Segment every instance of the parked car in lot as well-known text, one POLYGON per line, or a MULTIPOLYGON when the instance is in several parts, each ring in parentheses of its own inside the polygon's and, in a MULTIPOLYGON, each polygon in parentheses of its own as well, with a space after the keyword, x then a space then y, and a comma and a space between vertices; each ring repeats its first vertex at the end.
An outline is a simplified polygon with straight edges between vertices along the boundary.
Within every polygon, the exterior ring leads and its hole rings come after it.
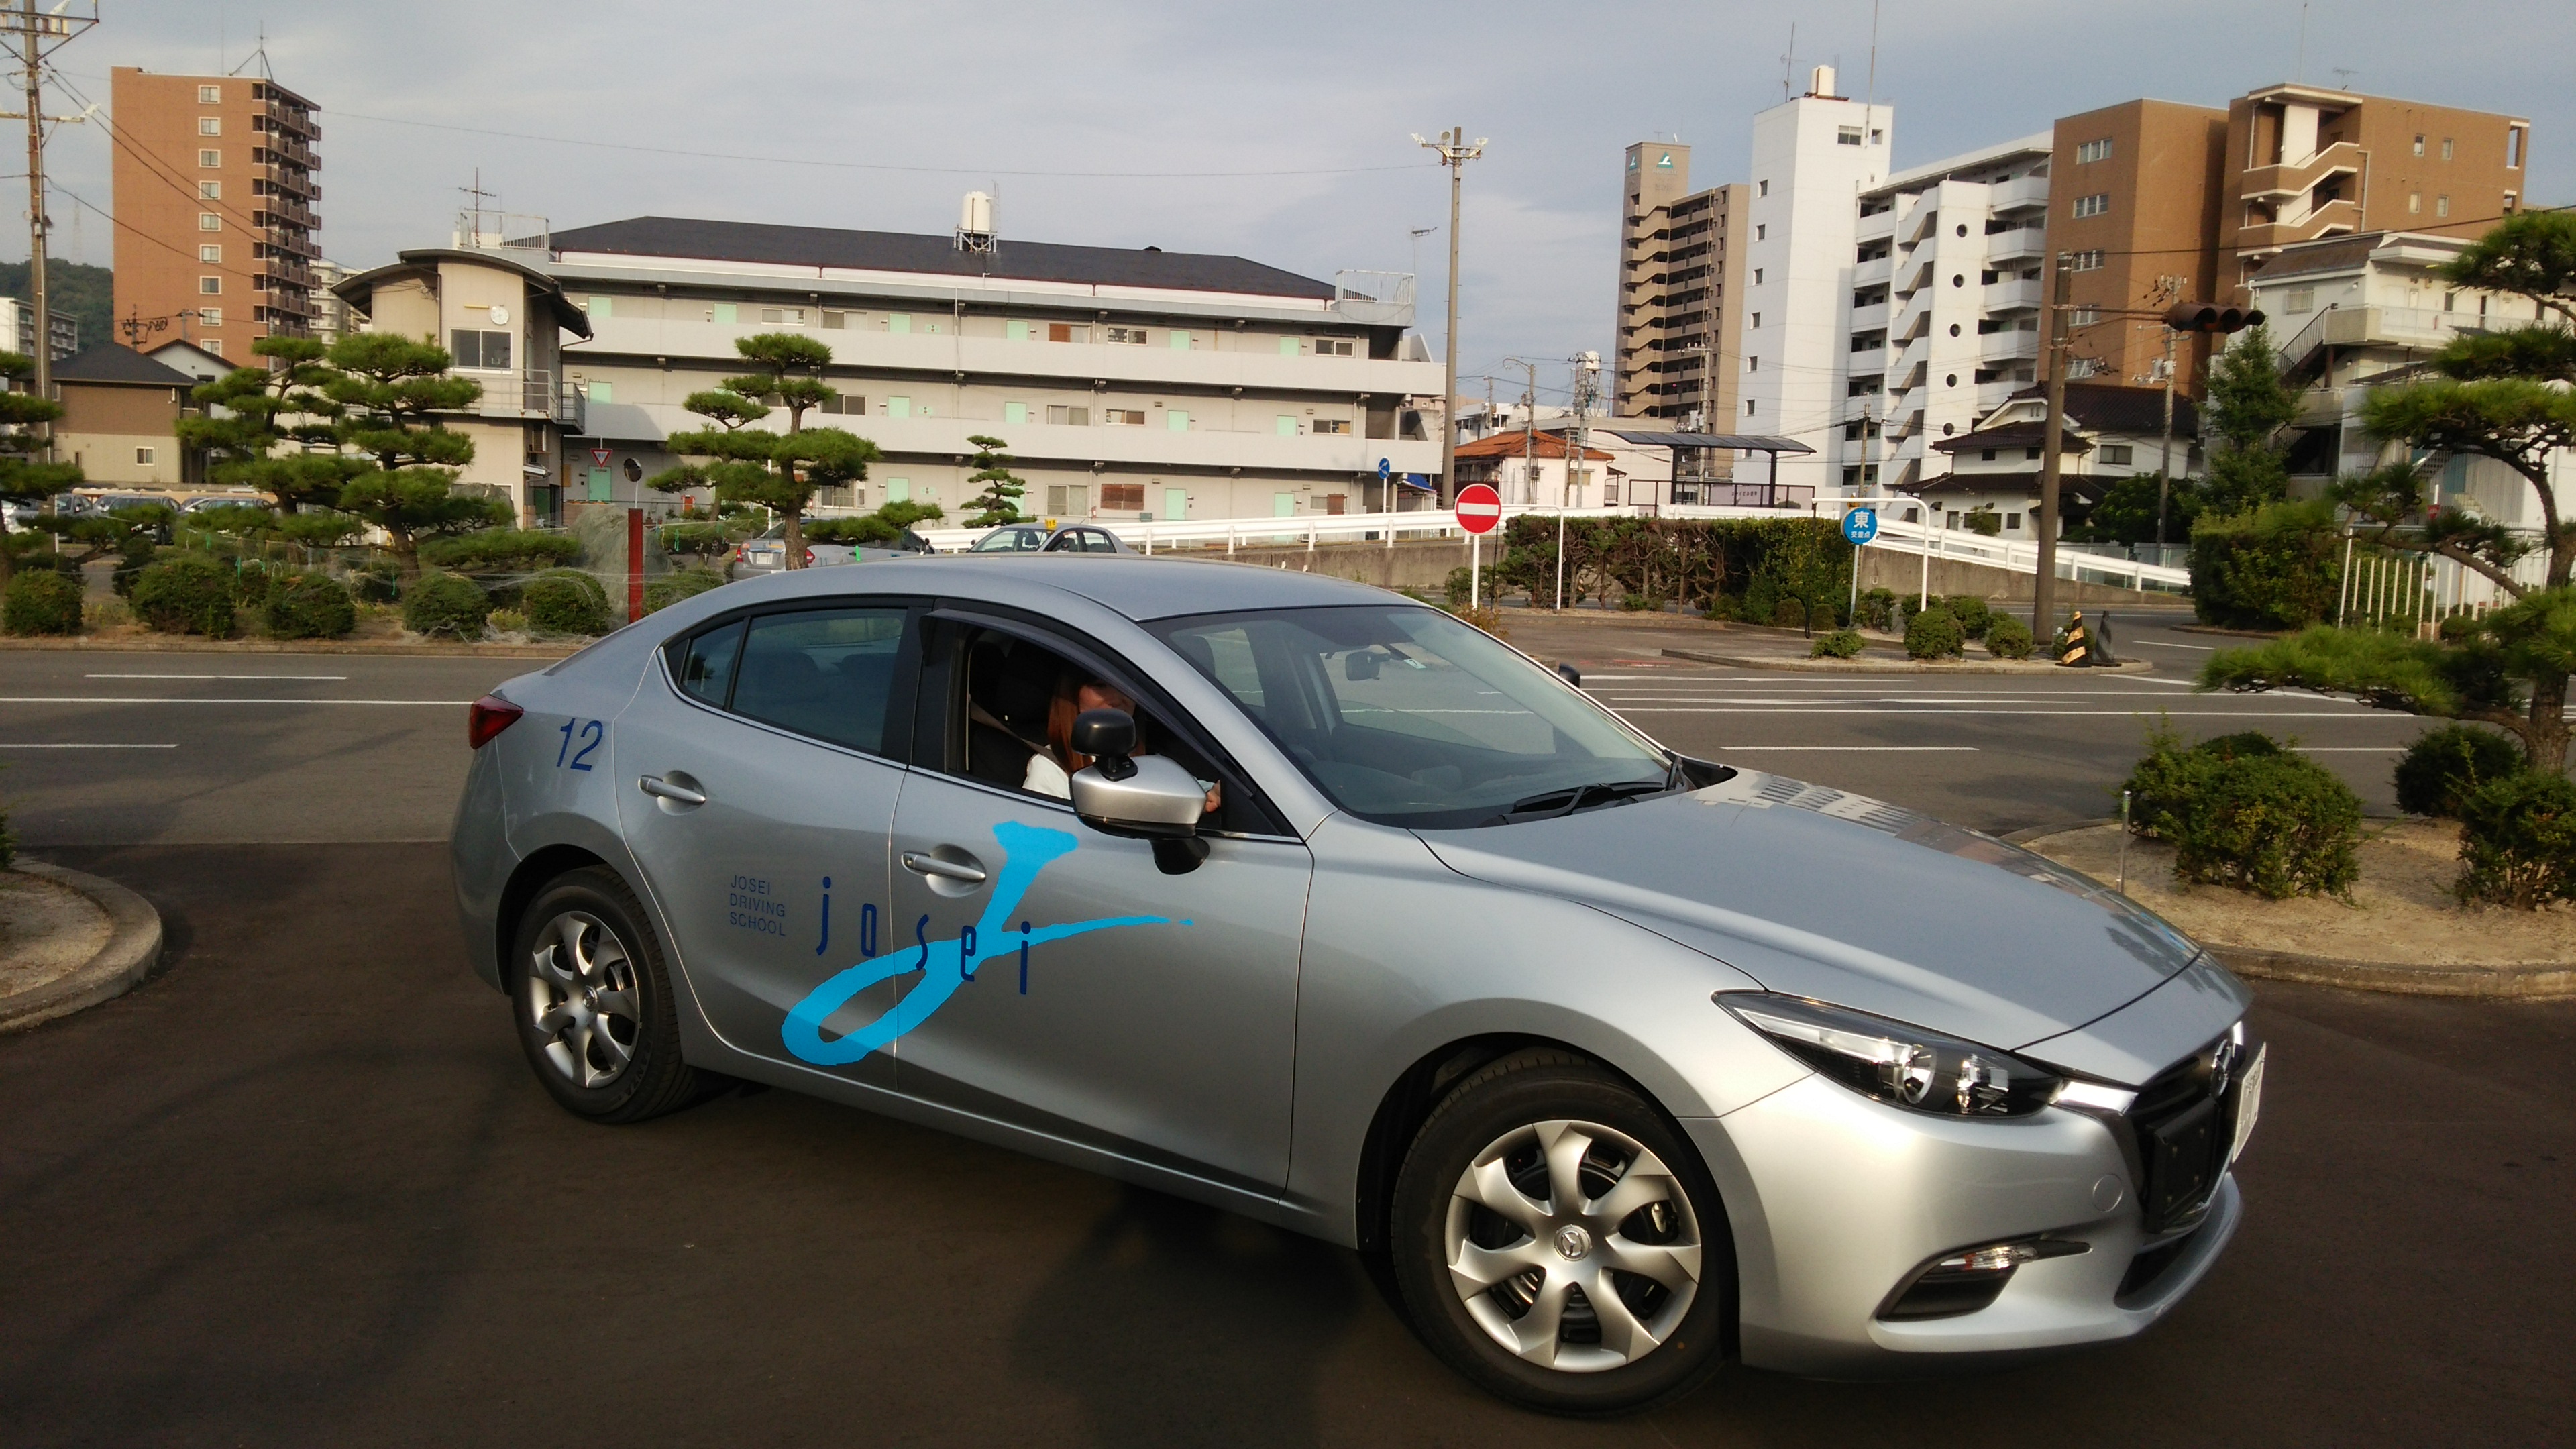
POLYGON ((792 1088, 1115 1176, 1383 1256, 1419 1334, 1461 1374, 1514 1402, 1573 1414, 1632 1410, 1692 1389, 1726 1360, 1840 1377, 1972 1368, 2142 1333, 2202 1279, 2241 1217, 2232 1166, 2256 1119, 2266 1061, 2241 983, 2168 925, 2114 892, 2010 845, 1859 796, 1664 749, 1559 677, 1446 613, 1324 576, 1142 558, 995 568, 936 557, 897 569, 801 570, 694 597, 478 701, 451 851, 466 939, 546 1092, 579 1117, 627 1123, 683 1107, 736 1078, 792 1088))
POLYGON ((1136 552, 1106 528, 1093 524, 1047 525, 1030 523, 1003 525, 979 538, 968 551, 979 553, 1002 552, 1008 553, 1065 552, 1112 554, 1136 552))
MULTIPOLYGON (((916 556, 930 552, 928 544, 908 530, 895 546, 881 546, 815 542, 805 544, 805 566, 811 568, 916 556)), ((786 551, 783 529, 775 529, 738 545, 727 565, 727 578, 739 579, 786 571, 786 551)))

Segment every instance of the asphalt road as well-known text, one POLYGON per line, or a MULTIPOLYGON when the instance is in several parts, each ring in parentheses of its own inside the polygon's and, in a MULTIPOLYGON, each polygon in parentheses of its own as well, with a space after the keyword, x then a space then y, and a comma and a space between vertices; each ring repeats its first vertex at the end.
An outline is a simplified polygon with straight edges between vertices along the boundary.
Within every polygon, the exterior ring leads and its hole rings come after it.
MULTIPOLYGON (((526 1072, 499 999, 466 974, 446 889, 441 835, 465 755, 458 702, 525 666, 521 661, 0 653, 0 743, 164 744, 174 750, 12 751, 4 786, 40 855, 129 882, 162 909, 171 940, 166 971, 131 996, 0 1043, 0 1444, 317 1443, 1342 1443, 1794 1444, 1884 1442, 2576 1442, 2563 1350, 2576 1331, 2565 1266, 2576 1249, 2576 1004, 2446 1003, 2260 984, 2255 1020, 2274 1048, 2263 1123, 2241 1166, 2250 1217, 2202 1289, 2144 1339, 2002 1374, 1905 1385, 1829 1385, 1740 1371, 1662 1415, 1602 1425, 1541 1421, 1481 1397, 1429 1359, 1354 1255, 1157 1195, 783 1092, 728 1097, 639 1128, 595 1129, 558 1111, 526 1072), (91 674, 221 672, 264 679, 90 679, 91 674)), ((2165 699, 2199 733, 2315 702, 2219 701, 2249 717, 2183 716, 2194 696, 2109 694, 2155 678, 1880 680, 1793 688, 1788 676, 1653 665, 1610 649, 1587 682, 1677 746, 1797 746, 1747 756, 1994 829, 2092 815, 2135 749, 2136 711, 2165 699)), ((2369 775, 2414 721, 2320 710, 2297 733, 2370 751, 2369 775)))

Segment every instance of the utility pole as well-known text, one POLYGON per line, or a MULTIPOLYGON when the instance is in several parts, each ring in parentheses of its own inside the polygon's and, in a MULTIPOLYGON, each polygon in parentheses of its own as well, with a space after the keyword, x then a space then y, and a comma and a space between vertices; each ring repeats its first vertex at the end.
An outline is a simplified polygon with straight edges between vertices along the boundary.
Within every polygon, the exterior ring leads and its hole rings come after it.
POLYGON ((2054 573, 2062 478, 2062 438, 2068 353, 2067 327, 2071 289, 2072 253, 2058 253, 2050 312, 2049 373, 2038 530, 2032 630, 2034 638, 2044 642, 2054 637, 2054 573))
POLYGON ((1445 346, 1446 358, 1442 413, 1443 439, 1442 467, 1437 500, 1445 507, 1454 500, 1455 424, 1454 415, 1458 359, 1457 317, 1458 311, 1460 250, 1459 225, 1463 164, 1480 157, 1487 138, 1467 142, 1461 125, 1441 134, 1436 141, 1427 141, 1417 133, 1412 137, 1418 145, 1434 150, 1451 173, 1451 193, 1445 346))
POLYGON ((2164 561, 2162 551, 2166 541, 2166 526, 2172 467, 2176 381, 2175 366, 2177 333, 2169 327, 2165 329, 2164 384, 2162 428, 2162 448, 2159 475, 2159 495, 2155 538, 2160 566, 2164 561))
MULTIPOLYGON (((39 12, 36 0, 21 0, 15 9, 0 12, 0 33, 6 33, 23 66, 24 112, 15 117, 27 122, 30 238, 29 284, 33 319, 34 392, 40 398, 51 399, 52 371, 49 295, 46 276, 47 238, 50 226, 46 203, 43 157, 45 121, 41 100, 41 71, 46 54, 97 23, 95 0, 87 6, 87 14, 74 14, 71 2, 60 5, 55 12, 39 12)), ((53 434, 52 424, 43 422, 40 461, 52 460, 53 434)), ((61 121, 78 121, 83 116, 52 118, 61 121)))

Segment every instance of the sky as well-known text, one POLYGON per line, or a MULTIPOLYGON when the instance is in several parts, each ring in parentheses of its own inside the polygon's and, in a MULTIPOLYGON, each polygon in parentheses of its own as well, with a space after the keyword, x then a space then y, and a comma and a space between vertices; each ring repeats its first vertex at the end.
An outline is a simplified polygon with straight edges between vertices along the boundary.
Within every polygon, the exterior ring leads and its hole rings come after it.
MULTIPOLYGON (((1753 114, 1780 101, 1794 32, 1795 68, 1837 63, 1845 92, 1894 105, 1898 168, 2046 129, 2055 117, 2142 96, 2212 105, 2281 79, 2519 114, 2534 122, 2529 201, 2576 203, 2576 5, 2564 0, 2160 0, 1795 0, 1791 3, 1481 4, 980 3, 972 7, 782 0, 746 7, 657 0, 265 0, 99 0, 100 25, 56 52, 50 113, 106 104, 111 65, 190 74, 235 71, 261 42, 276 79, 322 108, 322 245, 330 259, 361 268, 449 238, 469 184, 560 229, 647 213, 945 234, 967 189, 995 191, 1001 238, 1238 254, 1320 278, 1345 268, 1418 272, 1421 332, 1439 348, 1449 240, 1447 174, 1411 138, 1458 125, 1487 148, 1465 171, 1460 275, 1461 392, 1518 392, 1518 358, 1540 363, 1542 391, 1560 398, 1571 355, 1610 347, 1622 149, 1640 139, 1690 142, 1695 186, 1743 179, 1753 114)), ((59 128, 49 146, 57 256, 111 263, 110 141, 105 120, 59 128)), ((22 227, 0 255, 26 256, 22 227)))

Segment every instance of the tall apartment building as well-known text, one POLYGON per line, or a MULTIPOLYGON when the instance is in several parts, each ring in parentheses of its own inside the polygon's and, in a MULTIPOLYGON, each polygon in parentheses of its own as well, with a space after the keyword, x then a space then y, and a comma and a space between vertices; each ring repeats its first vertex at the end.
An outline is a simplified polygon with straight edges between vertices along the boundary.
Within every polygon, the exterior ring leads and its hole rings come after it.
POLYGON ((734 342, 752 334, 795 330, 828 345, 834 398, 817 421, 858 431, 884 452, 864 482, 818 500, 828 507, 870 508, 895 499, 936 503, 958 515, 978 434, 1001 436, 1030 490, 1023 506, 1042 515, 1138 519, 1380 511, 1392 501, 1378 474, 1436 476, 1442 447, 1420 416, 1442 390, 1442 369, 1412 331, 1411 277, 1347 272, 1328 283, 1235 257, 1002 240, 990 255, 957 250, 950 237, 648 217, 553 232, 544 245, 424 248, 334 289, 376 326, 436 332, 484 389, 477 460, 463 481, 508 490, 530 518, 556 517, 563 501, 671 506, 642 482, 673 464, 669 435, 707 425, 683 400, 742 370, 734 342))
POLYGON ((180 337, 236 363, 251 359, 251 343, 262 336, 308 334, 316 317, 312 263, 318 259, 318 128, 311 101, 263 77, 155 75, 128 66, 111 69, 116 230, 114 304, 117 317, 163 321, 162 336, 180 337))
MULTIPOLYGON (((0 338, 12 339, 4 344, 31 359, 35 354, 35 310, 31 302, 14 297, 0 297, 0 338)), ((72 315, 48 309, 53 360, 59 361, 81 352, 79 320, 72 315)))
MULTIPOLYGON (((2042 284, 2053 294, 2059 255, 2069 256, 2070 378, 2136 385, 2161 385, 2166 333, 2160 314, 2176 300, 2228 299, 2218 263, 2224 230, 2221 163, 2227 122, 2224 110, 2140 99, 2060 119, 2053 126, 2052 169, 2056 184, 2042 284)), ((2178 338, 2175 365, 2186 389, 2194 391, 2209 352, 2205 342, 2178 338)))
POLYGON ((1912 485, 1943 460, 1926 445, 1965 431, 2036 375, 2042 314, 2040 276, 2048 224, 2050 137, 2043 133, 1896 173, 1858 196, 1843 364, 1831 481, 1846 489, 1912 485))
POLYGON ((1741 357, 1733 303, 1744 287, 1744 251, 1740 229, 1748 188, 1739 182, 1693 192, 1689 186, 1690 148, 1678 143, 1639 143, 1627 149, 1611 406, 1612 416, 1665 418, 1693 430, 1727 430, 1737 412, 1741 357))
POLYGON ((2259 88, 2229 103, 2224 144, 2228 282, 2242 285, 2262 260, 2289 245, 2340 234, 2393 231, 2473 237, 2524 205, 2531 126, 2527 118, 2450 108, 2294 84, 2259 88))
POLYGON ((1857 197, 1885 179, 1893 138, 1893 108, 1855 102, 1836 93, 1833 67, 1815 67, 1808 92, 1758 114, 1755 120, 1741 243, 1746 271, 1738 331, 1744 360, 1739 377, 1740 405, 1725 432, 1791 437, 1816 451, 1778 458, 1777 481, 1786 486, 1829 485, 1834 443, 1846 416, 1851 300, 1856 269, 1857 197))

